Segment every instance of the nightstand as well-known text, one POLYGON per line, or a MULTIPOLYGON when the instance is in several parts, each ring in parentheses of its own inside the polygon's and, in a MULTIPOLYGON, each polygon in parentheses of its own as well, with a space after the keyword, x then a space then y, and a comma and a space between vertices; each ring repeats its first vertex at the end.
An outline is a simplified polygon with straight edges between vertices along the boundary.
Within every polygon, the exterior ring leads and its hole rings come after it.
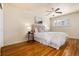
POLYGON ((27 35, 28 33, 28 41, 32 40, 33 42, 34 40, 34 33, 30 31, 28 31, 27 35))

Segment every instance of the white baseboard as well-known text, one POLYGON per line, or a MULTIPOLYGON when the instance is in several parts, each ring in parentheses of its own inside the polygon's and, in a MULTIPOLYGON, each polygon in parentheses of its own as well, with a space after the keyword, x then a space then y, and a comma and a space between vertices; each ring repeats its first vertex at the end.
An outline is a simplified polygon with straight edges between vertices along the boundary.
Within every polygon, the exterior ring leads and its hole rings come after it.
POLYGON ((75 37, 70 37, 68 38, 75 39, 79 39, 79 38, 75 37))
POLYGON ((6 46, 15 44, 27 41, 28 40, 20 40, 22 41, 12 42, 4 45, 3 47, 6 46))

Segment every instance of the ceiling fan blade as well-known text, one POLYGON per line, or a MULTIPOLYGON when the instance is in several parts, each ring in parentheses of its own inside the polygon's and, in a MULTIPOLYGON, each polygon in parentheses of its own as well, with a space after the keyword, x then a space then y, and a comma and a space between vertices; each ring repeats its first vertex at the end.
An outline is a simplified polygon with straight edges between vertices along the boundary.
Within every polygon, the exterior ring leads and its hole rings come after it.
POLYGON ((55 11, 55 12, 61 9, 59 8, 58 7, 55 11))
POLYGON ((61 12, 55 12, 58 13, 63 13, 61 12))

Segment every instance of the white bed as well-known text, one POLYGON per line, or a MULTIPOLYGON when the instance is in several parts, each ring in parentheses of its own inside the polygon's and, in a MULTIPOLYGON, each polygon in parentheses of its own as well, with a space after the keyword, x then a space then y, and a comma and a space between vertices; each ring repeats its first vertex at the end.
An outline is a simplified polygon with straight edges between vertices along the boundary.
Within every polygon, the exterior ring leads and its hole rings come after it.
POLYGON ((67 34, 63 32, 37 32, 39 33, 35 33, 34 36, 34 40, 35 40, 41 43, 52 47, 58 49, 65 43, 67 36, 67 34))
POLYGON ((66 33, 62 32, 48 32, 43 24, 36 24, 35 26, 34 24, 35 31, 34 36, 34 40, 35 40, 41 43, 52 47, 58 49, 65 43, 66 39, 66 38, 68 35, 66 33))

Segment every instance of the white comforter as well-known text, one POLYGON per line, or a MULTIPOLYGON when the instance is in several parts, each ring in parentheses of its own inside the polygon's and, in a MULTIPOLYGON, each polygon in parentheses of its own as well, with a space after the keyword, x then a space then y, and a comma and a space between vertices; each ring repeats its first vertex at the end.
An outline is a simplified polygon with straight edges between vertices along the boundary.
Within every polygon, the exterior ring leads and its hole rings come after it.
POLYGON ((60 47, 64 44, 66 40, 67 34, 63 32, 38 32, 40 33, 36 33, 34 34, 35 40, 43 44, 50 46, 54 48, 59 49, 59 47, 60 47))

